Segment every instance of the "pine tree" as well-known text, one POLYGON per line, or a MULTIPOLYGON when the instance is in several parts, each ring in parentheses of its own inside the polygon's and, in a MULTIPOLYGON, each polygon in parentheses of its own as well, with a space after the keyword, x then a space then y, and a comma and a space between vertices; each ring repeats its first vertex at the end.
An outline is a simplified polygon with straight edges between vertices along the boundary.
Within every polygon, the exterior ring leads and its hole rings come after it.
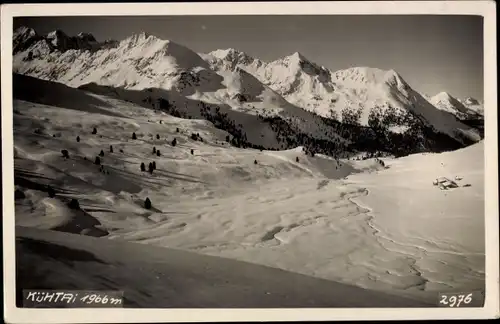
POLYGON ((153 165, 150 161, 148 168, 149 173, 152 174, 154 169, 153 165))
POLYGON ((175 147, 177 143, 177 142, 176 138, 174 138, 171 144, 173 144, 171 145, 175 147))
POLYGON ((94 126, 92 133, 93 134, 97 134, 97 130, 94 126))
POLYGON ((156 165, 155 161, 152 162, 153 168, 155 171, 156 169, 156 165))
POLYGON ((299 160, 299 157, 296 157, 296 161, 298 164, 299 160))
POLYGON ((152 205, 150 199, 147 197, 145 200, 144 207, 147 209, 151 209, 152 205))
POLYGON ((153 147, 153 154, 156 154, 156 147, 153 147))
POLYGON ((99 154, 102 158, 104 155, 104 153, 102 149, 99 154))
POLYGON ((176 132, 179 133, 180 131, 180 129, 178 128, 176 128, 176 132))
POLYGON ((158 133, 156 136, 157 139, 160 139, 160 137, 158 133))
POLYGON ((68 151, 64 149, 65 150, 61 150, 61 152, 64 158, 69 158, 69 153, 68 151))
POLYGON ((110 145, 110 152, 113 153, 113 147, 114 146, 110 145))
POLYGON ((26 196, 23 191, 22 191, 19 189, 15 189, 15 194, 14 192, 15 198, 16 200, 21 199, 27 198, 26 197, 26 196))
POLYGON ((160 156, 160 150, 157 150, 156 152, 157 156, 160 156))
POLYGON ((194 151, 195 150, 191 149, 191 155, 194 155, 194 151))
POLYGON ((79 203, 77 199, 72 199, 69 204, 68 203, 69 208, 77 210, 81 209, 80 208, 80 207, 79 203))
POLYGON ((145 166, 146 165, 142 162, 140 166, 141 171, 144 172, 146 170, 145 166))
POLYGON ((54 198, 56 194, 55 190, 49 185, 47 188, 47 191, 50 198, 54 198))
POLYGON ((100 160, 99 156, 96 156, 95 160, 95 164, 98 165, 100 165, 100 160))
POLYGON ((79 141, 80 143, 80 137, 78 135, 76 139, 78 143, 79 141))
POLYGON ((136 134, 137 133, 133 132, 132 137, 132 139, 135 139, 133 140, 137 139, 136 134))
POLYGON ((254 164, 257 164, 258 163, 257 160, 254 160, 254 164))

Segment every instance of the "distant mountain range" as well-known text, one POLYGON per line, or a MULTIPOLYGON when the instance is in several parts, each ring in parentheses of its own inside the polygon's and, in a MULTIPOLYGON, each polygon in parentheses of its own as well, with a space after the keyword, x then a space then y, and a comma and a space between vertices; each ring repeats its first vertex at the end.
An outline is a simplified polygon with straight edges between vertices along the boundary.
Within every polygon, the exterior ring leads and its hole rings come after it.
POLYGON ((133 35, 121 41, 98 42, 93 35, 85 33, 70 37, 58 30, 42 36, 30 28, 20 27, 13 34, 13 72, 60 83, 90 91, 117 95, 157 109, 163 109, 183 117, 206 118, 238 139, 238 144, 279 149, 302 145, 318 152, 337 155, 340 151, 373 150, 398 154, 455 149, 477 142, 482 138, 482 104, 472 98, 459 100, 444 92, 429 98, 416 91, 394 70, 387 71, 368 67, 355 67, 334 72, 309 60, 303 54, 295 53, 272 62, 265 62, 234 49, 218 50, 205 54, 197 53, 182 45, 144 33, 133 35))

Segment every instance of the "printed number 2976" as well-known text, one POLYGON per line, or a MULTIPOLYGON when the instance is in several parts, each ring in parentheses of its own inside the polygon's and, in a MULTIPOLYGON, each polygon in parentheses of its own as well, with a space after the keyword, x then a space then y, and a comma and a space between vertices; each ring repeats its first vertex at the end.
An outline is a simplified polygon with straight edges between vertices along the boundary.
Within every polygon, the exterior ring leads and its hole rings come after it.
POLYGON ((447 307, 459 307, 463 304, 464 306, 471 303, 472 301, 473 293, 468 293, 470 294, 441 294, 439 303, 444 306, 447 307))

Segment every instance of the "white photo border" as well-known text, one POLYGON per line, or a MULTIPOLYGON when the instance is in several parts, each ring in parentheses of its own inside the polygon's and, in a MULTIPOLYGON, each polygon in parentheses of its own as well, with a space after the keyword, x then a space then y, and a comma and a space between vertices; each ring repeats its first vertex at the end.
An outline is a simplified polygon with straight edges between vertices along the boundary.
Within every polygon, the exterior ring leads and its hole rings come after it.
POLYGON ((4 322, 15 323, 87 323, 196 322, 259 321, 318 321, 363 320, 471 319, 500 318, 499 291, 499 248, 498 185, 497 105, 496 26, 496 2, 481 1, 360 1, 316 2, 248 2, 151 3, 67 4, 9 4, 1 6, 1 56, 2 150, 4 289, 4 322), (37 309, 15 308, 15 248, 14 191, 8 189, 14 186, 13 166, 12 51, 13 17, 64 16, 209 15, 272 15, 290 15, 473 15, 484 16, 484 54, 485 150, 485 245, 486 263, 485 267, 486 291, 484 308, 364 308, 358 309, 348 308, 204 309, 37 309))

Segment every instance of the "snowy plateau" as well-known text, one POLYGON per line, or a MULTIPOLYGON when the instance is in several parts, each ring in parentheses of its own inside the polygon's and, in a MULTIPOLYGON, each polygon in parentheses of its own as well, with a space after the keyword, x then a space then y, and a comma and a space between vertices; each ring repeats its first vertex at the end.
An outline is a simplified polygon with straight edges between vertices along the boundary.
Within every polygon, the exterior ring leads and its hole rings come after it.
POLYGON ((485 268, 483 104, 474 98, 458 99, 443 91, 432 98, 415 90, 396 72, 361 66, 333 72, 298 53, 268 63, 231 48, 199 54, 180 44, 141 33, 120 41, 99 41, 85 32, 72 37, 59 30, 44 36, 24 26, 14 31, 13 50, 15 209, 18 289, 36 288, 125 290, 127 307, 437 307, 438 292, 484 291, 485 268), (452 188, 437 187, 432 183, 442 176, 457 184, 452 188))

